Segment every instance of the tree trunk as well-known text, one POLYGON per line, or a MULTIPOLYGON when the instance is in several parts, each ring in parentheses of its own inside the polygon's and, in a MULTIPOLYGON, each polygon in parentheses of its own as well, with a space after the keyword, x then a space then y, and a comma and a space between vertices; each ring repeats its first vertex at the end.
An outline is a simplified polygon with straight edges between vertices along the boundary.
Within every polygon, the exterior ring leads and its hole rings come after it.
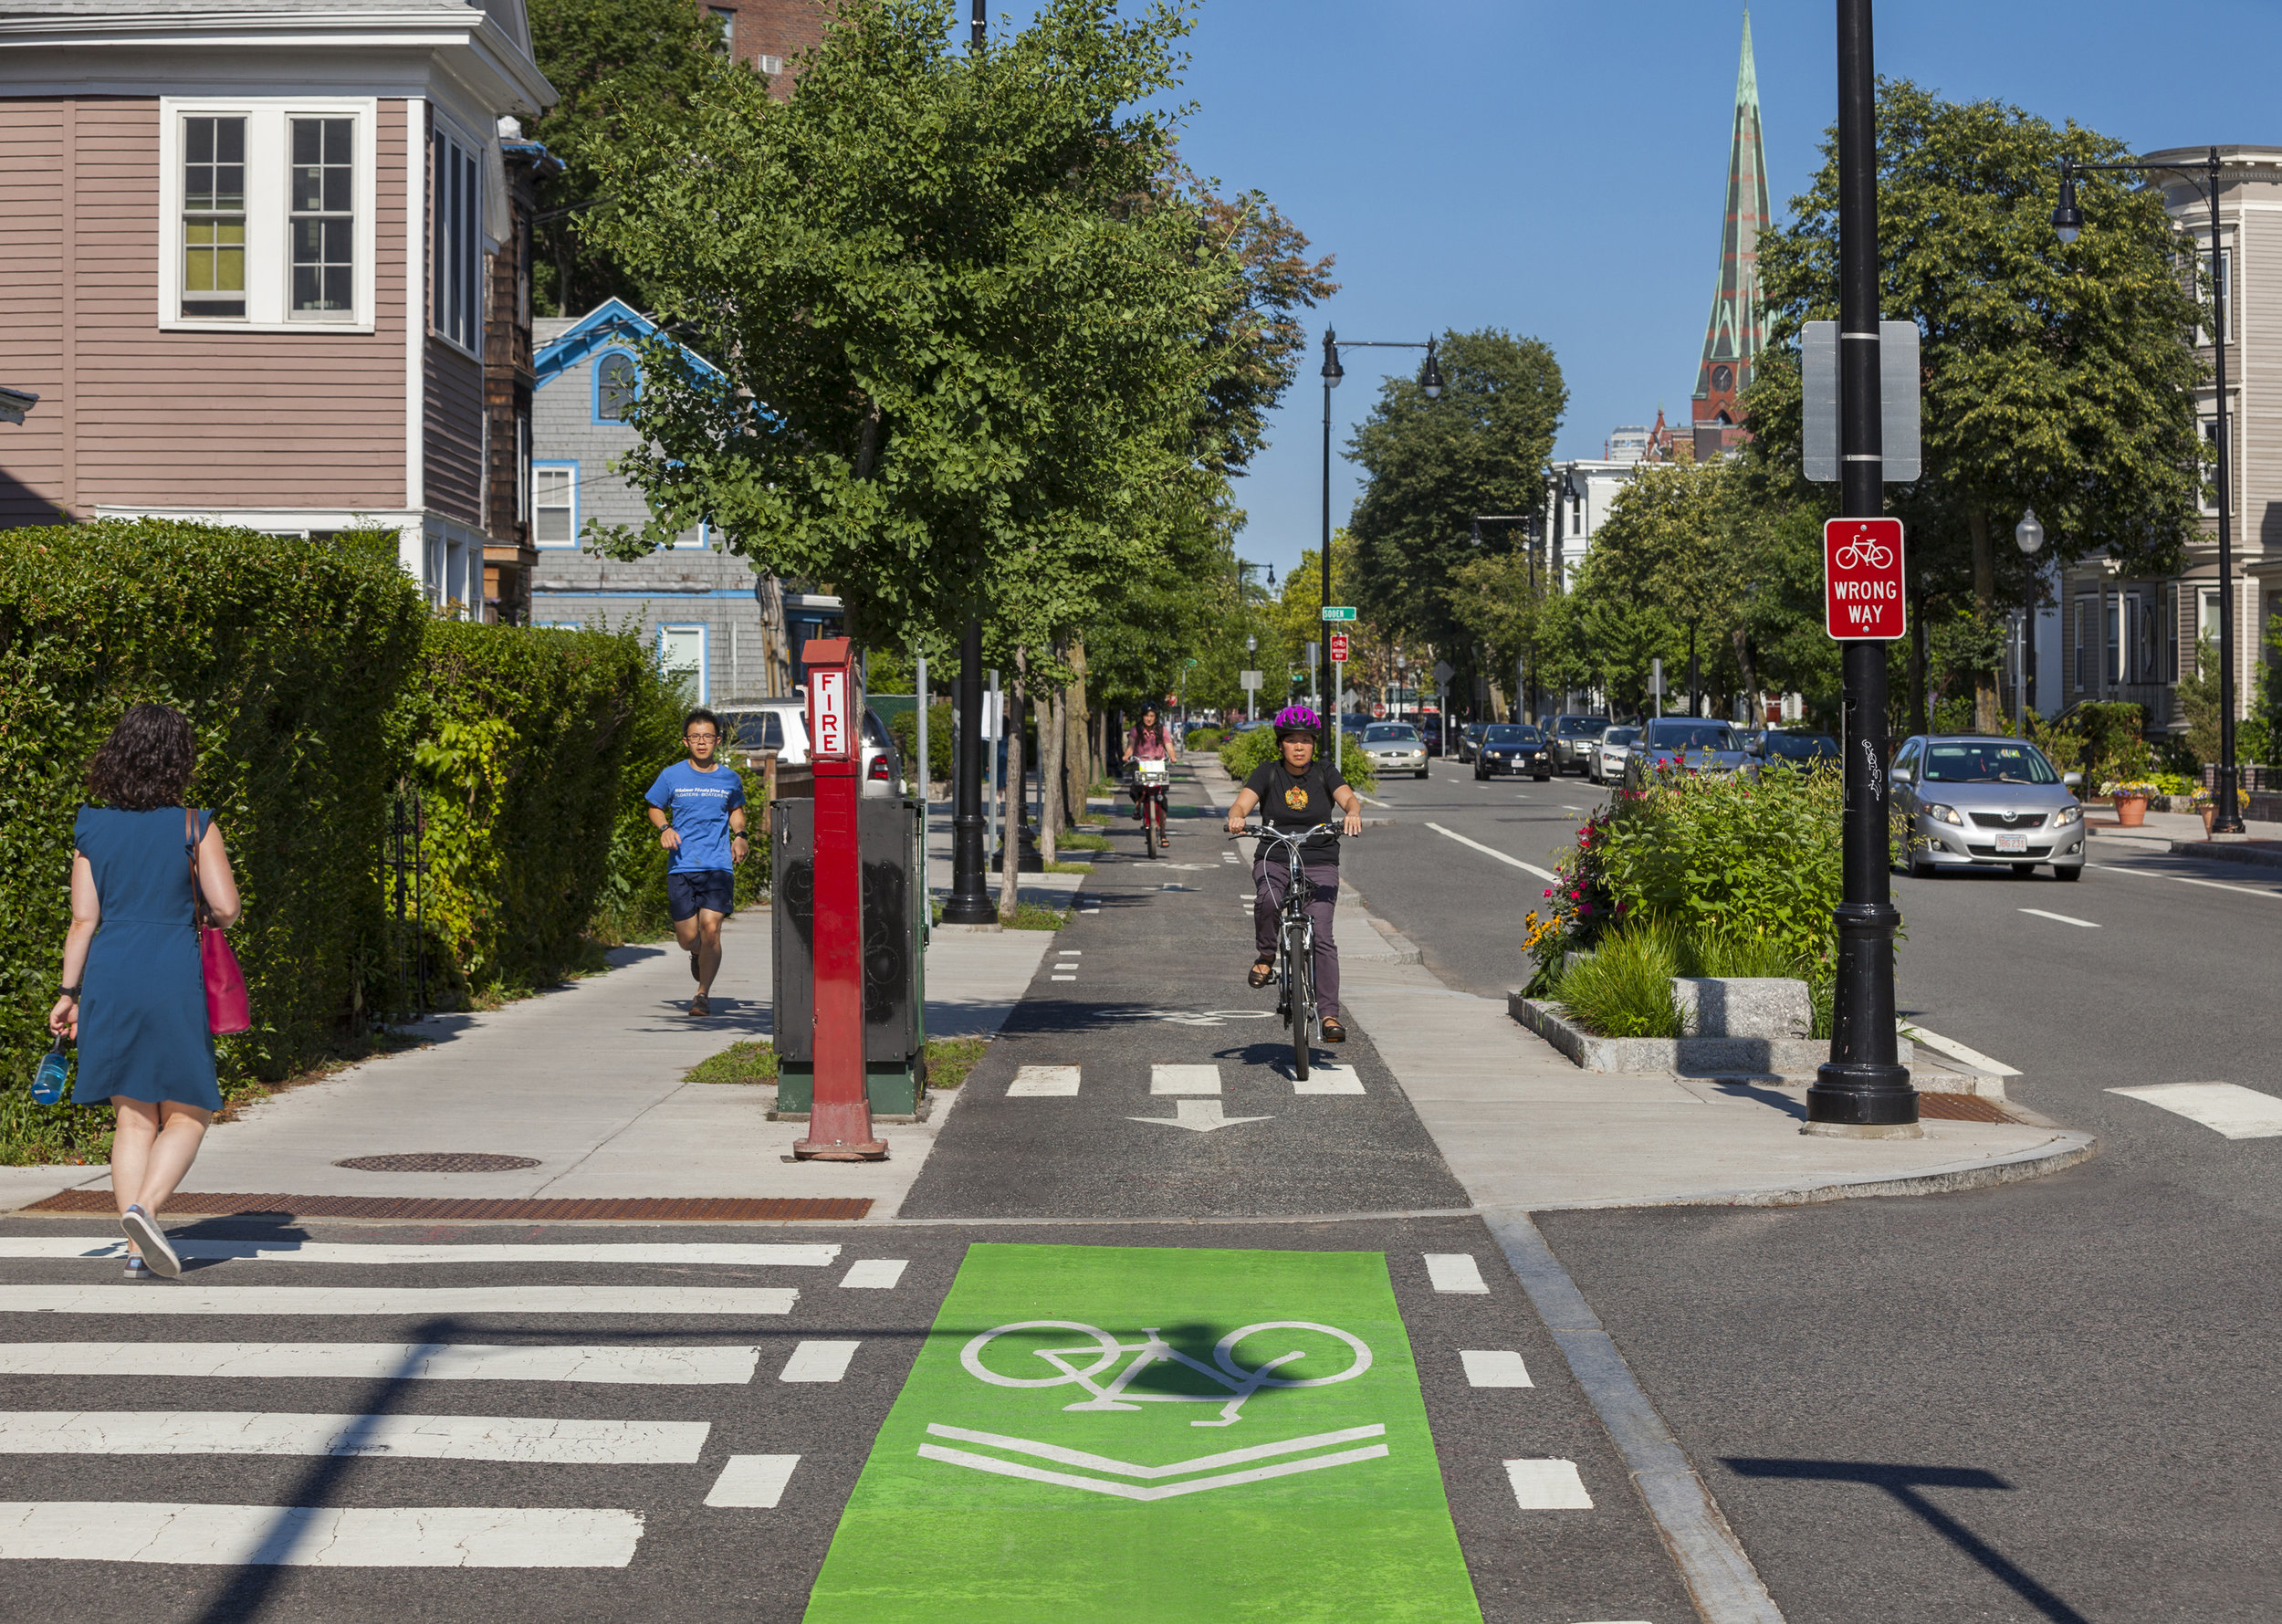
POLYGON ((1732 632, 1740 676, 1740 688, 1749 707, 1747 725, 1756 728, 1763 723, 1763 712, 1755 669, 1751 652, 1748 634, 1745 628, 1738 625, 1732 632))
MULTIPOLYGON (((1977 614, 1985 624, 1996 613, 1994 546, 1987 512, 1977 505, 1968 507, 1966 513, 1973 550, 1973 579, 1977 614)), ((1999 723, 1999 707, 1994 670, 1979 670, 1974 673, 1974 729, 1983 734, 1995 733, 1999 723)))
POLYGON ((1087 795, 1098 771, 1089 759, 1088 744, 1091 733, 1086 682, 1087 668, 1083 639, 1072 643, 1069 658, 1074 676, 1064 700, 1064 806, 1069 823, 1076 825, 1087 809, 1087 795))
POLYGON ((1058 843, 1065 820, 1065 786, 1063 770, 1067 739, 1067 686, 1059 684, 1050 686, 1041 707, 1040 727, 1041 824, 1039 833, 1042 861, 1051 865, 1058 861, 1058 843))
POLYGON ((1022 710, 1026 691, 1026 650, 1018 648, 1015 653, 1015 670, 1005 707, 1007 796, 1001 817, 1001 889, 999 909, 1001 926, 1011 924, 1019 909, 1020 840, 1021 830, 1025 772, 1022 710))

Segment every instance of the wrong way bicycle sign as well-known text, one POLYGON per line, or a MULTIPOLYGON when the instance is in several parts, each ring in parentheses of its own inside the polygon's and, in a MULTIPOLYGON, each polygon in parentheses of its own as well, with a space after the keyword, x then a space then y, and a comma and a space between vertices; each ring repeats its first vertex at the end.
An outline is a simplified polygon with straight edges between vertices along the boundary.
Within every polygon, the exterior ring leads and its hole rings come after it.
POLYGON ((1906 610, 1902 522, 1895 518, 1832 519, 1826 522, 1826 621, 1827 634, 1837 640, 1896 640, 1906 634, 1906 610))

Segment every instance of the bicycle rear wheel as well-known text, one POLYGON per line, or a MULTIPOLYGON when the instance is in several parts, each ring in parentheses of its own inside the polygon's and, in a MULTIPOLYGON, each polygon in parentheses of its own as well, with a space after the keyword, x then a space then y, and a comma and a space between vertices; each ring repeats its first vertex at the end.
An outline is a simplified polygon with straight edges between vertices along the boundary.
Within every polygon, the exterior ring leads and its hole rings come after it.
POLYGON ((1311 931, 1296 927, 1287 932, 1285 951, 1287 956, 1289 1015, 1295 1080, 1305 1081, 1309 1076, 1314 1004, 1311 931))

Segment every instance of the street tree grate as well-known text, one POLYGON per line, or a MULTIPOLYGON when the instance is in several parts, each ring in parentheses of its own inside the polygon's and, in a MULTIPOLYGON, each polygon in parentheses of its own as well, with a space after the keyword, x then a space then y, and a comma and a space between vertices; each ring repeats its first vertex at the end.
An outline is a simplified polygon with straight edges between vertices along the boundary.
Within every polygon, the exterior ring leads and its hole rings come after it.
POLYGON ((1924 1119, 2012 1124, 2017 1120, 2005 1111, 2001 1104, 1977 1095, 1922 1091, 1918 1096, 1919 1116, 1924 1119))
POLYGON ((473 1172, 513 1170, 540 1166, 539 1159, 501 1154, 434 1152, 431 1153, 397 1153, 349 1158, 337 1161, 331 1165, 353 1169, 383 1172, 473 1172))

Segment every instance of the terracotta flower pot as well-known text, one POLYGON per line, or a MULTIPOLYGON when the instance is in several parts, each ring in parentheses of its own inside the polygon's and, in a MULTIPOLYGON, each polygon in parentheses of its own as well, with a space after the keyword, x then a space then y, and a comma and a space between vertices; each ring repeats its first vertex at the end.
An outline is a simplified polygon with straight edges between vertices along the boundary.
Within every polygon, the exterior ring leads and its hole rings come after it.
POLYGON ((2200 814, 2206 834, 2210 833, 2214 823, 2216 809, 2214 804, 2205 803, 2196 809, 2200 814))
POLYGON ((2148 799, 2143 796, 2118 796, 2114 802, 2120 827, 2142 827, 2148 808, 2148 799))

